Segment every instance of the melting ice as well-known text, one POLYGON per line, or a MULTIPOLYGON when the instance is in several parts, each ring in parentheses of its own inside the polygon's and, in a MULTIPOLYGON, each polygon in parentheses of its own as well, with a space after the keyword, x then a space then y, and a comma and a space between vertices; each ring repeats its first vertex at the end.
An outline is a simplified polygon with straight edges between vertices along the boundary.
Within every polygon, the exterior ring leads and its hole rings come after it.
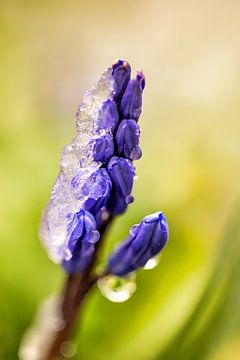
POLYGON ((62 152, 60 162, 60 172, 53 186, 49 202, 44 212, 41 223, 40 230, 40 236, 47 248, 50 256, 54 261, 59 262, 63 259, 65 246, 68 240, 67 231, 68 224, 72 219, 75 213, 81 209, 88 194, 82 194, 81 189, 87 182, 89 188, 99 185, 94 180, 89 184, 91 174, 97 170, 103 163, 93 161, 93 146, 91 140, 107 133, 111 135, 111 123, 109 128, 101 129, 100 123, 100 111, 105 101, 113 99, 113 93, 114 81, 112 75, 112 69, 110 66, 102 75, 99 81, 84 95, 83 100, 77 111, 76 118, 76 136, 72 143, 66 146, 62 152), (77 175, 79 182, 77 188, 72 186, 72 179, 77 175))

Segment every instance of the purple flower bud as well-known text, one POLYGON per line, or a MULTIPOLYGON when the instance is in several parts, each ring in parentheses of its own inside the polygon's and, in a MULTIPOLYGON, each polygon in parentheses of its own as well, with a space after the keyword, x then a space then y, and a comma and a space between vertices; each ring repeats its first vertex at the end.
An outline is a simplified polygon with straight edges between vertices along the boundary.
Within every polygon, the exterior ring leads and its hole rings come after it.
POLYGON ((68 234, 69 238, 68 242, 65 247, 64 252, 65 255, 62 264, 65 269, 68 273, 73 274, 84 271, 88 266, 91 262, 95 247, 95 243, 99 240, 100 236, 93 215, 83 209, 75 214, 68 227, 68 234))
POLYGON ((134 119, 137 121, 141 113, 142 103, 142 93, 145 86, 145 79, 143 74, 140 70, 136 75, 136 79, 130 80, 126 89, 123 95, 120 106, 120 114, 121 118, 128 119, 134 119))
POLYGON ((135 174, 135 169, 131 161, 127 159, 122 158, 113 156, 110 160, 107 167, 108 172, 112 181, 112 186, 113 186, 111 195, 109 201, 108 205, 108 209, 110 210, 113 215, 121 214, 127 209, 127 204, 133 201, 133 197, 130 196, 132 189, 134 176, 135 174))
POLYGON ((110 135, 107 134, 91 141, 92 144, 93 142, 93 157, 94 161, 99 161, 103 163, 107 163, 113 154, 114 150, 114 144, 112 139, 110 135))
POLYGON ((99 210, 103 207, 105 207, 108 201, 111 191, 112 187, 112 183, 107 171, 105 168, 101 168, 92 174, 84 185, 82 189, 82 193, 88 194, 88 198, 84 203, 84 208, 89 211, 95 216, 99 210))
POLYGON ((102 128, 104 130, 110 130, 112 134, 115 130, 119 123, 119 116, 117 108, 117 106, 114 100, 107 99, 103 104, 98 116, 98 132, 102 133, 101 132, 102 128))
POLYGON ((119 102, 125 90, 130 79, 131 70, 130 66, 126 61, 122 60, 117 60, 112 66, 112 75, 114 79, 114 97, 115 101, 119 102))
POLYGON ((147 216, 143 219, 139 225, 135 225, 131 228, 129 237, 114 251, 109 260, 108 265, 108 269, 110 273, 119 276, 125 276, 129 273, 145 265, 147 261, 158 254, 166 244, 168 239, 168 229, 167 220, 161 211, 147 216))
POLYGON ((118 128, 116 135, 116 142, 118 155, 121 156, 125 157, 131 160, 137 160, 141 158, 142 154, 139 144, 140 130, 138 125, 135 120, 122 120, 118 128))

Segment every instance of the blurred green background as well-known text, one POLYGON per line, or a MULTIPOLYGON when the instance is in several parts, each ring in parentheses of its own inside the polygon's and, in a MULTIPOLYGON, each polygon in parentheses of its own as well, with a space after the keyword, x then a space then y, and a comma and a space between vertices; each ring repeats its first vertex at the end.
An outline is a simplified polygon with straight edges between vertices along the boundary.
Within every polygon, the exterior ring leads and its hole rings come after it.
POLYGON ((33 319, 39 304, 51 293, 60 291, 64 277, 63 271, 49 260, 38 238, 38 228, 41 212, 47 201, 53 183, 57 174, 60 151, 74 137, 74 114, 83 94, 98 78, 103 70, 117 57, 130 61, 134 72, 140 66, 146 75, 146 86, 141 124, 143 157, 136 165, 139 179, 135 183, 134 191, 135 201, 124 216, 116 220, 108 236, 111 246, 125 237, 131 225, 140 221, 146 214, 159 210, 165 211, 170 227, 170 240, 158 267, 151 271, 139 271, 137 279, 138 290, 128 302, 121 304, 110 303, 94 290, 85 305, 85 313, 80 323, 80 330, 74 338, 79 350, 73 359, 96 360, 185 360, 198 359, 225 360, 240 359, 240 225, 239 221, 240 135, 240 54, 239 1, 170 1, 66 1, 8 1, 0 0, 0 129, 0 189, 1 195, 0 218, 0 341, 0 359, 16 359, 21 338, 33 319))

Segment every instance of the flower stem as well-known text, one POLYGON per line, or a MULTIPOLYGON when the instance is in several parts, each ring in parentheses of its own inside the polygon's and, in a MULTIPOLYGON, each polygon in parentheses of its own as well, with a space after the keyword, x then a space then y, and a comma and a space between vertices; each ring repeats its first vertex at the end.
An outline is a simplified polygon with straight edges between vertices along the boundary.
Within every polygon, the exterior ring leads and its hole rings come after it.
POLYGON ((66 284, 62 296, 60 314, 62 327, 56 332, 54 337, 50 345, 46 354, 44 355, 43 360, 55 360, 61 358, 61 344, 69 338, 77 319, 81 306, 84 301, 85 297, 91 289, 96 283, 99 277, 91 275, 94 269, 98 258, 99 252, 103 242, 103 238, 107 228, 112 220, 108 218, 108 221, 103 225, 99 231, 101 236, 100 239, 96 245, 95 252, 91 262, 88 267, 83 273, 74 275, 69 275, 67 279, 66 284))

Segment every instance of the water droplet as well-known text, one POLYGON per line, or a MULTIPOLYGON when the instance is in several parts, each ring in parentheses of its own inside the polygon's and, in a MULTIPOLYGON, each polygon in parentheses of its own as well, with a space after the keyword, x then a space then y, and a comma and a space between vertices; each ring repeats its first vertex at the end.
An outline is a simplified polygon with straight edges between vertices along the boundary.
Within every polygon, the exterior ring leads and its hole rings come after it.
POLYGON ((98 280, 98 286, 103 296, 109 300, 113 302, 120 303, 128 300, 136 290, 135 278, 135 274, 132 274, 128 276, 123 278, 112 275, 108 275, 98 280))
POLYGON ((143 268, 145 270, 150 270, 155 268, 159 263, 161 256, 162 255, 159 255, 154 257, 150 259, 149 259, 143 268))
POLYGON ((131 236, 135 236, 137 232, 139 225, 140 224, 136 224, 132 226, 130 230, 130 234, 131 236))
POLYGON ((77 350, 77 349, 76 345, 72 342, 68 341, 66 341, 62 343, 60 347, 60 351, 62 356, 66 358, 68 358, 72 357, 76 354, 77 350))
POLYGON ((63 255, 65 260, 67 260, 67 261, 71 259, 72 257, 72 253, 68 248, 64 248, 63 255))
POLYGON ((101 220, 103 221, 107 221, 109 217, 109 213, 104 206, 102 209, 101 207, 101 220))
POLYGON ((127 195, 125 199, 126 204, 130 204, 131 203, 134 201, 134 197, 131 195, 127 195))

